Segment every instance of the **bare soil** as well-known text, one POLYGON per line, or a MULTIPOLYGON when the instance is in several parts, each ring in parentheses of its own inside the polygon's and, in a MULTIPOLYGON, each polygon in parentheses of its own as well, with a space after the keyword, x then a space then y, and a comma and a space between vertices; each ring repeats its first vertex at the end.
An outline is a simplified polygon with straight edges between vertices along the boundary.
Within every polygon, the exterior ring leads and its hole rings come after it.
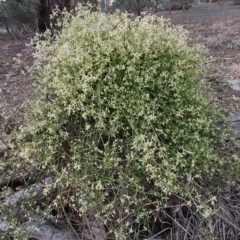
POLYGON ((240 5, 234 5, 233 6, 232 1, 222 1, 221 5, 220 6, 218 2, 212 3, 208 3, 192 4, 192 7, 188 10, 171 11, 171 16, 169 11, 161 11, 156 14, 159 16, 163 16, 163 17, 171 19, 172 23, 177 24, 189 24, 208 23, 213 21, 222 20, 231 20, 235 18, 239 18, 240 16, 240 5))
POLYGON ((24 46, 31 41, 28 39, 23 39, 20 41, 11 41, 7 39, 4 40, 0 40, 0 101, 1 99, 0 107, 0 135, 4 133, 1 130, 6 130, 6 125, 18 125, 19 118, 17 116, 21 115, 21 107, 23 102, 27 102, 32 92, 32 84, 30 76, 26 75, 27 69, 32 64, 33 60, 32 54, 34 49, 24 46))

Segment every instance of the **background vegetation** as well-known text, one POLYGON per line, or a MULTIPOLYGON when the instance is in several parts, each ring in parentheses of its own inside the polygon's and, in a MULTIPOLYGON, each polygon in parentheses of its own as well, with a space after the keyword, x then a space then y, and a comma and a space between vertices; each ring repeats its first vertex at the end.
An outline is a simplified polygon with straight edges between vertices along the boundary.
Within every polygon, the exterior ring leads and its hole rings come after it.
POLYGON ((10 38, 15 39, 19 38, 20 34, 19 33, 25 34, 29 31, 29 27, 32 31, 35 27, 35 15, 34 0, 9 0, 5 1, 0 1, 0 21, 8 32, 10 38))

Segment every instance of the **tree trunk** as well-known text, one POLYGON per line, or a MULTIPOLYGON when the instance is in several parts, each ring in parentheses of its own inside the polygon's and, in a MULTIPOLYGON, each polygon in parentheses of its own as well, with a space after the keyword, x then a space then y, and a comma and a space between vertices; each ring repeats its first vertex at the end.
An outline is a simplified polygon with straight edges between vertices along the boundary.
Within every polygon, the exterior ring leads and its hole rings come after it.
POLYGON ((50 29, 50 16, 53 10, 57 7, 62 11, 65 7, 69 12, 70 10, 70 0, 36 0, 36 7, 37 17, 37 21, 36 26, 37 24, 37 29, 38 33, 43 33, 48 29, 50 29))
POLYGON ((109 11, 109 0, 105 0, 105 13, 107 13, 108 15, 109 11))
POLYGON ((94 3, 93 4, 96 10, 97 11, 99 7, 99 2, 101 1, 97 0, 94 0, 94 3))
POLYGON ((141 14, 141 0, 136 0, 137 5, 136 8, 136 16, 139 16, 140 18, 141 14))
POLYGON ((169 13, 171 17, 172 9, 172 0, 170 0, 170 8, 169 13))
POLYGON ((157 0, 153 0, 153 14, 156 14, 157 12, 157 0))

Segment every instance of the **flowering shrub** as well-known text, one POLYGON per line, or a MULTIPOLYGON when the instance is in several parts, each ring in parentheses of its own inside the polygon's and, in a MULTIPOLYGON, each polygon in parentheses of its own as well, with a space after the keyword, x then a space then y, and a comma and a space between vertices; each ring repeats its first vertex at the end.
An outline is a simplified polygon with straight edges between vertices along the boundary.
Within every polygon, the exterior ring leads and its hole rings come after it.
MULTIPOLYGON (((150 222, 172 193, 184 194, 183 185, 189 185, 188 192, 194 191, 193 182, 211 177, 217 165, 217 159, 213 152, 214 143, 211 137, 214 120, 214 112, 210 107, 207 95, 201 87, 199 79, 203 69, 205 51, 201 46, 189 47, 187 43, 187 33, 181 26, 171 27, 168 21, 151 16, 133 19, 127 15, 109 15, 81 10, 74 16, 67 13, 58 24, 62 30, 55 38, 53 45, 49 32, 45 36, 45 40, 38 43, 36 57, 41 58, 42 64, 35 76, 40 92, 28 116, 28 126, 22 128, 18 136, 18 154, 26 165, 31 164, 48 175, 54 176, 56 181, 52 185, 57 192, 48 209, 57 209, 59 215, 61 206, 67 206, 82 219, 88 219, 89 213, 93 214, 101 226, 105 238, 124 239, 140 239, 151 231, 150 222)), ((49 189, 45 188, 46 196, 49 189)))

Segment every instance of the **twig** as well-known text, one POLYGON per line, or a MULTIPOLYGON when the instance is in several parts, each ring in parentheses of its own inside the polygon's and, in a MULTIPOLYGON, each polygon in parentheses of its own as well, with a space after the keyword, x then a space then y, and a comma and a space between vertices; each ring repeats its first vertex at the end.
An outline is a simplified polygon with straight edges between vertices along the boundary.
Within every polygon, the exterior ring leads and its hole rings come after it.
POLYGON ((2 142, 7 148, 7 150, 11 150, 11 147, 9 147, 5 140, 4 140, 2 136, 0 136, 0 139, 2 142))
POLYGON ((188 229, 185 229, 182 225, 178 223, 175 219, 165 212, 166 215, 171 219, 181 228, 185 231, 185 233, 191 237, 193 236, 186 230, 188 229))
MULTIPOLYGON (((146 240, 155 240, 153 239, 167 230, 171 230, 173 228, 165 228, 165 229, 156 234, 148 239, 146 240)), ((161 240, 160 238, 159 240, 161 240)), ((163 240, 163 239, 162 238, 162 240, 163 240)))

